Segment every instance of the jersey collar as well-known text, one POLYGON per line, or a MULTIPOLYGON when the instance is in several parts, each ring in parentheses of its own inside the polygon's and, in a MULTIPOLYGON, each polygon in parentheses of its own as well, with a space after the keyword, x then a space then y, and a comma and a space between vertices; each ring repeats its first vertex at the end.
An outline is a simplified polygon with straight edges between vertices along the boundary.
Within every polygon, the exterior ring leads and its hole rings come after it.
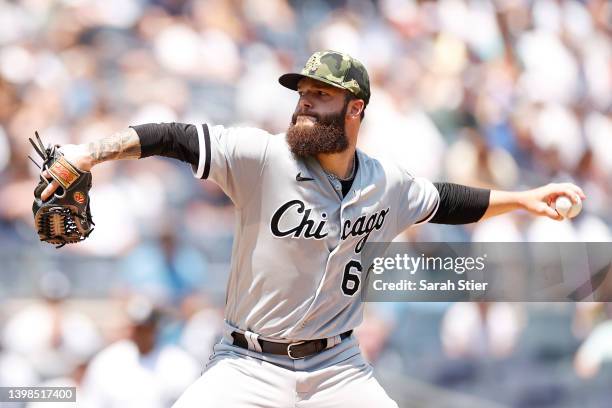
MULTIPOLYGON (((304 161, 310 173, 305 177, 312 177, 316 179, 316 183, 323 189, 331 194, 344 206, 351 204, 357 201, 361 194, 361 188, 364 176, 365 164, 367 157, 360 149, 356 149, 355 158, 358 162, 352 185, 348 193, 342 198, 337 194, 322 167, 315 157, 307 157, 304 161)), ((299 175, 304 176, 307 174, 303 172, 299 175)))

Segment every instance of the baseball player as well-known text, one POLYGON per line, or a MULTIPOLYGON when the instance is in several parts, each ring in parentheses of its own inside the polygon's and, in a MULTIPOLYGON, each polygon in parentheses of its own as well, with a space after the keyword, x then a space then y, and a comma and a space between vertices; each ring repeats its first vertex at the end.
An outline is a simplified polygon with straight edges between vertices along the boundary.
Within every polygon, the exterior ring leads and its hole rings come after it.
MULTIPOLYGON (((575 202, 586 197, 580 188, 572 184, 551 184, 532 190, 517 192, 492 191, 448 183, 434 183, 412 175, 401 166, 376 160, 356 148, 358 133, 371 95, 367 71, 361 63, 347 54, 333 51, 314 52, 300 73, 288 73, 279 78, 280 84, 298 92, 299 98, 286 134, 272 135, 261 129, 174 123, 148 124, 131 127, 102 140, 84 145, 67 145, 61 148, 66 158, 84 172, 107 160, 143 158, 157 154, 191 163, 195 178, 215 181, 235 203, 237 224, 226 297, 224 338, 216 345, 201 377, 187 389, 174 406, 178 408, 205 407, 397 407, 374 378, 372 367, 364 360, 352 332, 361 323, 363 306, 359 296, 365 273, 360 256, 366 242, 389 242, 409 226, 425 223, 466 224, 521 208, 557 220, 562 218, 549 204, 562 194, 575 202)), ((51 196, 58 183, 52 182, 43 193, 43 200, 51 196)))

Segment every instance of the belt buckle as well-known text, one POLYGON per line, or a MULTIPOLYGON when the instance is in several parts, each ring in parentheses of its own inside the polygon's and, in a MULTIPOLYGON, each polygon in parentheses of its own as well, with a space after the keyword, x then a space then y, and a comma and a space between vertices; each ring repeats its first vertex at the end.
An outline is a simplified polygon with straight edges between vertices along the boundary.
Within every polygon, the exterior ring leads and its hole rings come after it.
POLYGON ((307 356, 299 357, 294 357, 291 352, 291 348, 294 346, 298 346, 306 343, 306 341, 297 341, 299 342, 291 343, 287 346, 287 354, 291 359, 296 360, 302 359, 306 357, 307 356))

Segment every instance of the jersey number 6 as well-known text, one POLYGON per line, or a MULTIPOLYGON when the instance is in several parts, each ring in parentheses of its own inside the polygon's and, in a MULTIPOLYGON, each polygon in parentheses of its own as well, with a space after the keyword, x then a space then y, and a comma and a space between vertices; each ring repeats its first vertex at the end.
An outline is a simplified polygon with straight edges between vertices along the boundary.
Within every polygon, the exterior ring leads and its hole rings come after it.
POLYGON ((358 291, 360 284, 360 275, 362 271, 362 267, 359 261, 351 260, 346 265, 344 269, 343 277, 341 286, 343 294, 349 296, 353 296, 358 291), (353 267, 357 272, 350 272, 353 267))

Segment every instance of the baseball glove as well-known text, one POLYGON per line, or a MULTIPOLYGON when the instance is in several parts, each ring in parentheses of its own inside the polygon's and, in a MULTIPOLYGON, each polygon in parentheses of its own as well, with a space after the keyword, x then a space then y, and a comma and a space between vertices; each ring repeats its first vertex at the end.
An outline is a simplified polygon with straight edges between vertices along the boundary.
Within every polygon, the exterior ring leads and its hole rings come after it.
POLYGON ((32 161, 41 169, 40 180, 34 191, 34 200, 32 208, 36 226, 40 240, 56 245, 60 248, 67 244, 80 242, 87 238, 93 230, 93 223, 89 205, 90 199, 88 194, 92 184, 92 176, 90 172, 85 172, 80 170, 66 159, 57 145, 45 148, 37 132, 35 132, 36 141, 29 137, 30 142, 43 161, 42 167, 29 156, 32 161), (43 176, 44 170, 59 184, 58 188, 48 200, 43 201, 41 195, 43 191, 51 181, 43 176))

